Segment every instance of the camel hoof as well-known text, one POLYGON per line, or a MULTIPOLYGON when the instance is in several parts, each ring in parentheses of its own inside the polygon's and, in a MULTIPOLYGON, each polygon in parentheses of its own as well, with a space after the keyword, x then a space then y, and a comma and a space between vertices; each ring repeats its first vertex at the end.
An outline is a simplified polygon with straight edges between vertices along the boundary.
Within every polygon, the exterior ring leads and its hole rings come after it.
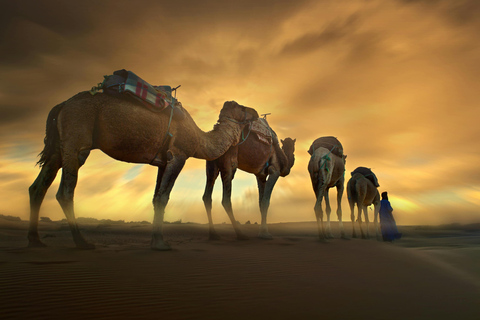
POLYGON ((329 239, 334 239, 334 238, 333 234, 330 233, 326 235, 326 238, 329 239))
POLYGON ((163 242, 152 243, 151 245, 151 249, 157 251, 168 251, 172 250, 171 246, 167 244, 168 243, 161 241, 163 242))
POLYGON ((273 238, 273 237, 270 233, 266 232, 268 233, 260 233, 258 236, 258 238, 266 240, 272 240, 273 238))
POLYGON ((34 239, 36 240, 31 239, 30 241, 29 239, 28 247, 31 248, 36 248, 47 247, 47 245, 46 245, 41 241, 38 239, 34 239))

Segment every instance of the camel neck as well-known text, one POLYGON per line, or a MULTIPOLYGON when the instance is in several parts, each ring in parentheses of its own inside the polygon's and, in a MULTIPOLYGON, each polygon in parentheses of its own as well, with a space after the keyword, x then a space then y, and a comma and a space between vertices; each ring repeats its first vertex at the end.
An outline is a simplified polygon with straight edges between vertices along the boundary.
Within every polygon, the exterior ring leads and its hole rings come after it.
POLYGON ((279 157, 280 167, 280 175, 283 177, 287 176, 290 173, 291 165, 289 157, 287 156, 283 149, 279 148, 277 155, 279 157))
POLYGON ((205 132, 199 129, 198 133, 199 141, 196 151, 193 157, 209 161, 214 160, 223 155, 231 146, 236 145, 239 141, 239 137, 243 126, 238 123, 230 121, 222 121, 215 125, 213 131, 205 132))

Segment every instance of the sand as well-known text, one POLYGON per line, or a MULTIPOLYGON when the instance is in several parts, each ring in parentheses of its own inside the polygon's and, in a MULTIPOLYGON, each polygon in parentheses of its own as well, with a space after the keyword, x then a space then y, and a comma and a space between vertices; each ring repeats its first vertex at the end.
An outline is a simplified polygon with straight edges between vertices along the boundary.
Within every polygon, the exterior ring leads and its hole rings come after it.
MULTIPOLYGON (((315 222, 270 224, 273 240, 257 239, 258 225, 242 225, 243 231, 252 238, 246 241, 236 241, 230 225, 216 225, 222 240, 207 241, 207 224, 169 224, 165 226, 165 237, 174 249, 168 252, 156 252, 149 249, 151 225, 102 223, 82 224, 83 235, 98 247, 94 250, 75 250, 69 229, 62 222, 40 222, 40 234, 48 248, 26 248, 26 221, 8 221, 0 219, 0 319, 264 319, 480 319, 480 226, 400 227, 405 237, 394 244, 362 239, 341 240, 337 238, 325 243, 317 241, 315 222)), ((348 231, 352 224, 345 223, 348 231)))

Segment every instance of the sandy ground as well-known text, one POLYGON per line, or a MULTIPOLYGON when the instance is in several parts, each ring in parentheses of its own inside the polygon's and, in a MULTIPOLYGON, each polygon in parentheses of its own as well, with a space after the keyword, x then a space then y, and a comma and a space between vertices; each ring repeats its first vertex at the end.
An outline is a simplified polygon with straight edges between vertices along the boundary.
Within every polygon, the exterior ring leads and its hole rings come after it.
MULTIPOLYGON (((252 238, 246 241, 236 241, 230 225, 216 225, 222 241, 207 241, 207 225, 193 224, 170 224, 165 226, 165 237, 174 248, 168 252, 156 252, 149 249, 151 224, 82 224, 83 235, 98 247, 93 251, 75 250, 69 229, 62 222, 40 222, 40 233, 48 248, 28 249, 26 237, 27 222, 0 220, 0 319, 293 319, 480 319, 480 225, 431 227, 399 227, 405 236, 394 244, 362 239, 341 240, 337 238, 325 243, 317 240, 316 227, 314 222, 274 224, 269 226, 274 240, 257 239, 258 225, 242 225, 243 231, 252 238)), ((333 224, 335 234, 338 238, 337 224, 333 224)), ((345 223, 346 230, 351 230, 351 224, 345 223)))

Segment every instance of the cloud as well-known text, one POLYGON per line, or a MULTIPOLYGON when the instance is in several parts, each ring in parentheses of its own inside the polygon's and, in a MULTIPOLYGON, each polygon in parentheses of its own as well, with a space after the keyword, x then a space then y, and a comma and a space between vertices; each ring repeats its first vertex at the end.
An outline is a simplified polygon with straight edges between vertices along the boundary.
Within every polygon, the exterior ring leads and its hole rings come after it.
POLYGON ((304 55, 328 45, 341 40, 351 33, 355 28, 355 24, 358 18, 357 14, 350 16, 343 22, 334 21, 329 24, 320 32, 309 32, 290 42, 285 45, 280 52, 280 56, 290 57, 294 55, 304 55))
MULTIPOLYGON (((28 200, 26 191, 38 172, 34 165, 43 145, 46 118, 50 108, 83 90, 87 90, 117 69, 127 68, 153 84, 182 85, 177 95, 201 129, 211 130, 224 101, 231 100, 256 108, 259 113, 271 113, 267 120, 280 137, 296 138, 296 164, 289 176, 279 181, 272 197, 272 221, 313 219, 314 196, 306 169, 309 157, 306 152, 312 141, 321 136, 334 135, 341 141, 347 155, 347 174, 358 166, 371 167, 380 179, 381 187, 399 200, 407 221, 439 221, 434 214, 459 206, 470 218, 475 196, 464 190, 480 186, 476 168, 479 158, 478 94, 480 65, 478 61, 480 24, 475 18, 480 8, 476 1, 313 1, 241 1, 221 3, 217 1, 153 1, 111 1, 72 3, 61 1, 3 1, 0 16, 0 151, 3 199, 17 199, 9 204, 9 210, 27 215, 28 200), (443 200, 446 194, 456 194, 451 203, 443 200)), ((80 214, 95 212, 113 218, 148 220, 151 215, 151 201, 156 175, 155 167, 144 166, 140 169, 110 159, 94 151, 81 171, 76 198, 80 214)), ((171 219, 206 221, 202 201, 205 161, 189 159, 173 191, 168 209, 171 219)), ((259 221, 255 177, 237 174, 233 202, 240 219, 259 221)), ((62 216, 53 190, 47 194, 44 212, 62 216)), ((225 218, 217 198, 219 217, 225 218)))

